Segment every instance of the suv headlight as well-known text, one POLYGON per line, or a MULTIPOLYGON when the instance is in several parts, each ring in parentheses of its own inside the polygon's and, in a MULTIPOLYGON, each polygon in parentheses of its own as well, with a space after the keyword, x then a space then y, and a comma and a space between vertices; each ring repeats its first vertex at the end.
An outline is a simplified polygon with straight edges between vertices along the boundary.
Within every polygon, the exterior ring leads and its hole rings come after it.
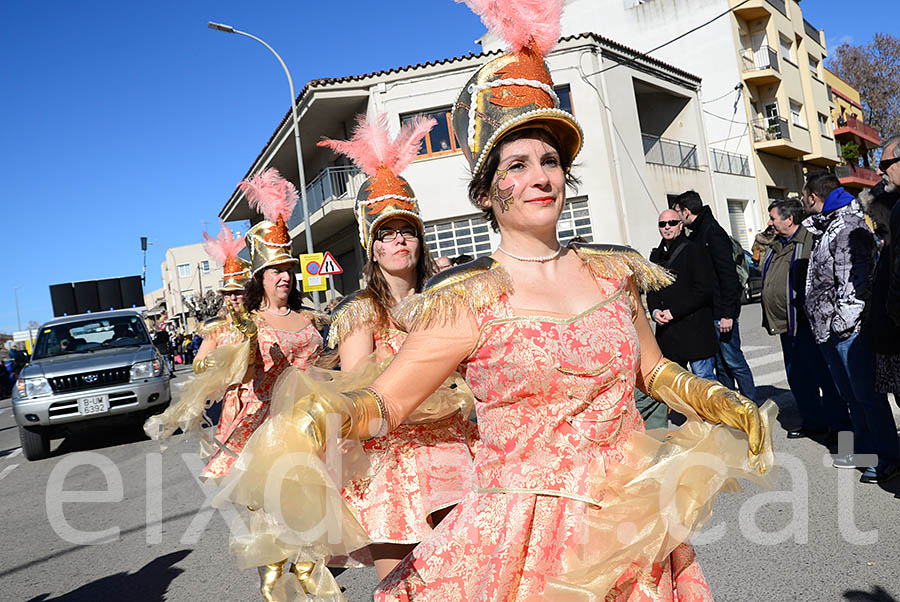
POLYGON ((134 381, 148 378, 158 376, 162 373, 162 365, 158 358, 150 361, 140 362, 133 364, 130 371, 130 375, 131 381, 134 381))
POLYGON ((19 378, 16 382, 17 392, 19 398, 38 397, 52 394, 52 390, 49 383, 45 377, 37 377, 33 378, 19 378))

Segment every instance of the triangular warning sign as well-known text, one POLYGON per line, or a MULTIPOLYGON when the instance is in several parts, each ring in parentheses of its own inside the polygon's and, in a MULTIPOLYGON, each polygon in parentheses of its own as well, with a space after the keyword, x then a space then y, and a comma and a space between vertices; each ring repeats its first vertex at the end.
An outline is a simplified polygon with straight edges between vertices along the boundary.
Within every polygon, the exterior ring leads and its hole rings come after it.
POLYGON ((330 252, 325 251, 319 275, 328 275, 339 274, 343 272, 343 270, 330 252))

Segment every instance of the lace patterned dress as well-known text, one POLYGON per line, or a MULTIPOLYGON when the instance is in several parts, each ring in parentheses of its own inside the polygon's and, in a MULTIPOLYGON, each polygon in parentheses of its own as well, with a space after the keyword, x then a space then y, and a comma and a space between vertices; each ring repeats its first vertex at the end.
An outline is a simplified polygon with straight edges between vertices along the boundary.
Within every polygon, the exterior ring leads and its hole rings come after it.
MULTIPOLYGON (((621 462, 626 441, 645 427, 633 401, 635 374, 641 359, 625 280, 598 279, 606 299, 584 312, 571 318, 516 314, 504 293, 497 301, 475 313, 478 343, 463 364, 466 380, 475 395, 481 444, 475 457, 476 488, 461 501, 450 515, 378 586, 375 601, 530 600, 555 599, 545 591, 548 577, 568 573, 567 559, 584 541, 583 521, 590 509, 602 504, 603 494, 592 475, 603 474, 609 464, 621 462)), ((690 546, 681 543, 663 562, 654 564, 651 570, 625 572, 605 597, 605 601, 710 601, 712 596, 690 546)))
MULTIPOLYGON (((370 477, 349 482, 342 492, 345 500, 351 505, 364 529, 374 543, 417 544, 432 531, 427 520, 429 514, 457 503, 472 487, 474 446, 477 439, 477 428, 458 410, 448 417, 424 423, 402 424, 387 435, 365 441, 362 445, 374 468, 370 477)), ((408 335, 395 328, 382 328, 374 332, 375 356, 378 361, 393 357, 399 350, 408 335)), ((360 324, 372 323, 371 307, 358 308, 369 318, 347 325, 344 317, 349 313, 345 307, 336 308, 331 327, 344 335, 360 324)), ((355 561, 369 564, 366 554, 353 554, 355 561)), ((368 304, 368 299, 358 296, 347 304, 368 304)))
POLYGON ((320 353, 323 347, 323 340, 312 322, 297 332, 281 331, 270 326, 262 320, 258 320, 257 355, 252 369, 253 375, 249 383, 230 388, 223 403, 222 416, 216 431, 216 438, 219 444, 229 450, 218 449, 210 459, 202 475, 206 477, 221 477, 227 473, 253 433, 267 417, 272 390, 282 371, 290 365, 304 370, 308 363, 320 353))

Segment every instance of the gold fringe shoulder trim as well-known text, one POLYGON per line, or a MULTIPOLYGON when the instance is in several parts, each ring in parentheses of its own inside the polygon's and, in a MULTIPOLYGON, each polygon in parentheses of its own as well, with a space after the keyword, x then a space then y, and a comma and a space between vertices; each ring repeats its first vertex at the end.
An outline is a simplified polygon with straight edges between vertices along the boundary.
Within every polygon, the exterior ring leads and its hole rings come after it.
POLYGON ((326 325, 330 324, 331 318, 327 313, 320 311, 306 308, 302 308, 299 312, 311 322, 317 330, 323 329, 326 325))
POLYGON ((363 289, 355 292, 343 298, 334 309, 331 315, 328 335, 327 348, 337 348, 344 338, 361 326, 374 324, 377 317, 374 301, 371 295, 367 290, 363 289))
POLYGON ((203 338, 205 339, 215 335, 221 330, 227 326, 228 322, 224 316, 220 315, 216 315, 203 321, 197 329, 197 333, 203 338))
POLYGON ((489 257, 484 257, 463 265, 441 272, 429 280, 424 291, 401 302, 393 311, 393 318, 404 330, 409 331, 414 327, 424 327, 449 323, 458 317, 460 310, 477 311, 494 303, 501 295, 511 293, 513 289, 512 283, 508 274, 499 263, 489 257))
POLYGON ((659 265, 652 263, 631 247, 620 245, 571 243, 569 245, 588 266, 595 277, 607 279, 626 279, 632 276, 640 290, 658 290, 671 284, 674 280, 672 274, 659 265))

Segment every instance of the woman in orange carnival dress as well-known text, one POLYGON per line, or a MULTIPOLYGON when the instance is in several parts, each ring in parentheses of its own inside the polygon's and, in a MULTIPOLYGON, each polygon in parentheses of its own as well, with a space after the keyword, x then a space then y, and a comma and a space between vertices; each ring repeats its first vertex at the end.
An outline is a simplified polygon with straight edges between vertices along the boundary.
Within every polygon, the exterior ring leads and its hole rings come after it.
MULTIPOLYGON (((403 126, 395 141, 390 141, 386 114, 371 120, 362 115, 350 141, 326 140, 318 143, 350 157, 369 177, 359 191, 356 207, 361 244, 368 258, 365 268, 366 287, 345 298, 332 314, 328 345, 339 350, 341 370, 353 370, 372 355, 380 362, 396 354, 407 336, 390 317, 391 310, 406 297, 421 292, 426 280, 437 272, 424 239, 424 229, 417 200, 408 182, 399 175, 417 154, 422 139, 436 123, 434 119, 418 118, 403 126)), ((343 492, 373 543, 367 547, 381 579, 431 531, 431 527, 471 489, 473 471, 471 445, 476 436, 475 429, 460 409, 451 407, 449 416, 428 417, 427 422, 408 421, 384 437, 369 439, 362 448, 378 467, 374 474, 349 482, 343 492)), ((355 559, 366 555, 354 554, 355 559)))
MULTIPOLYGON (((476 487, 376 588, 376 601, 583 601, 709 601, 713 597, 686 539, 709 514, 715 497, 737 477, 760 480, 773 462, 770 425, 777 410, 771 401, 762 407, 717 383, 694 376, 660 355, 637 290, 666 286, 671 276, 626 246, 558 243, 556 231, 571 167, 582 146, 583 132, 572 115, 561 110, 543 59, 558 37, 563 0, 470 0, 490 29, 508 41, 511 50, 482 66, 461 92, 453 110, 453 125, 472 172, 469 196, 501 234, 501 243, 494 255, 439 274, 394 313, 400 323, 412 322, 409 336, 389 366, 368 387, 343 391, 312 387, 296 391, 295 403, 279 422, 284 430, 301 434, 293 446, 333 453, 336 442, 326 441, 323 414, 339 414, 343 439, 371 438, 371 422, 382 424, 377 435, 395 429, 460 365, 474 394, 481 442, 475 457, 476 487), (635 386, 689 417, 678 430, 645 432, 633 400, 635 386)), ((234 499, 259 499, 272 457, 233 475, 234 499)))

